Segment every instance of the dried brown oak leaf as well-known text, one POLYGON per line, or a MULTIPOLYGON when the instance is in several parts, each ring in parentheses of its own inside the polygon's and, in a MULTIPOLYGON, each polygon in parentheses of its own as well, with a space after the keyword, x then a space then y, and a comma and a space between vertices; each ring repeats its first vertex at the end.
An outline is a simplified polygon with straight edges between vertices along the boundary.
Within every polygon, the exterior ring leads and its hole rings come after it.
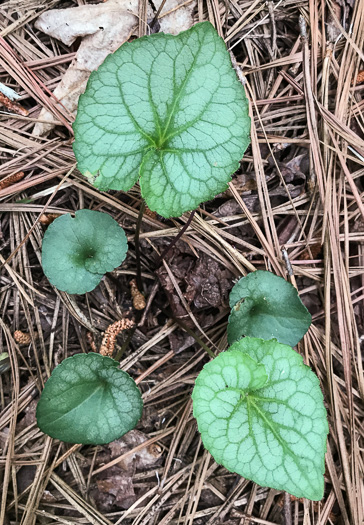
MULTIPOLYGON (((93 5, 85 5, 63 9, 50 10, 40 15, 35 24, 36 28, 69 46, 73 44, 80 36, 82 40, 74 59, 55 90, 54 95, 70 112, 75 113, 79 97, 84 91, 91 72, 97 69, 105 59, 108 54, 112 53, 131 37, 132 33, 137 34, 138 22, 138 10, 139 0, 109 0, 104 3, 93 5)), ((192 3, 168 14, 160 20, 161 31, 177 34, 181 31, 189 28, 193 23, 192 12, 197 0, 192 3)), ((49 123, 37 122, 32 133, 37 136, 45 135, 55 127, 56 121, 53 115, 44 108, 40 112, 39 119, 49 123)), ((162 11, 162 15, 177 6, 183 4, 183 0, 167 0, 162 11)), ((150 21, 155 15, 148 4, 147 17, 150 21)))

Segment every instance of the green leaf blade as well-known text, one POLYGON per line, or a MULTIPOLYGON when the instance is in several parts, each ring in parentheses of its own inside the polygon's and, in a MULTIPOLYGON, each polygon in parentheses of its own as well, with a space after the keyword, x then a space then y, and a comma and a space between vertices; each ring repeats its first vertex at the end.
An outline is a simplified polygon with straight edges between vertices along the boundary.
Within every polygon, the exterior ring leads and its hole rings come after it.
POLYGON ((70 214, 63 215, 54 220, 45 233, 42 246, 42 264, 44 272, 50 282, 60 290, 73 294, 82 294, 92 290, 98 285, 105 273, 113 270, 120 265, 125 258, 127 251, 127 239, 124 231, 112 217, 105 213, 85 209, 76 211, 73 219, 70 214))
POLYGON ((231 310, 228 327, 228 340, 230 344, 244 336, 257 337, 268 340, 275 338, 279 342, 293 347, 298 343, 307 331, 311 323, 311 315, 301 301, 295 288, 282 278, 275 275, 270 272, 258 270, 249 274, 238 281, 231 291, 229 299, 231 310))
POLYGON ((314 373, 303 364, 302 357, 291 348, 276 342, 247 337, 236 343, 205 366, 197 378, 193 396, 193 408, 204 445, 218 462, 228 469, 256 482, 260 485, 287 491, 296 496, 319 500, 323 497, 324 481, 324 458, 328 428, 326 413, 318 380, 314 373), (227 377, 226 370, 236 369, 235 376, 249 378, 237 385, 232 371, 227 377), (254 379, 254 371, 260 378, 260 382, 254 379))
POLYGON ((202 201, 211 199, 218 193, 225 190, 249 142, 250 121, 245 93, 237 78, 224 43, 210 23, 206 22, 196 25, 177 36, 156 34, 123 45, 101 65, 97 72, 92 72, 85 94, 81 96, 76 120, 74 125, 75 137, 74 149, 80 171, 96 177, 95 185, 102 189, 120 189, 127 191, 136 181, 139 174, 142 193, 149 207, 165 217, 181 215, 185 211, 193 209, 202 201))
POLYGON ((53 371, 42 392, 40 400, 37 406, 37 420, 39 428, 45 433, 54 438, 71 443, 94 444, 105 444, 117 439, 135 427, 142 414, 142 401, 140 392, 133 379, 125 372, 118 368, 118 363, 112 359, 98 354, 90 353, 88 354, 77 354, 65 360, 53 371))

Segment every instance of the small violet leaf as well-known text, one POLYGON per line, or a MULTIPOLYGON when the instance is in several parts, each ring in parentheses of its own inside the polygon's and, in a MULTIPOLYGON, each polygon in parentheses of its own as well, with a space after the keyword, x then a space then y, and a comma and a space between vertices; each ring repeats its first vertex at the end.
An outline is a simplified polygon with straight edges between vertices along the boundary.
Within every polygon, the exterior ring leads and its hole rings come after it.
POLYGON ((45 233, 42 246, 42 264, 44 272, 50 282, 60 290, 73 294, 82 294, 92 290, 98 285, 105 273, 113 270, 120 265, 125 258, 127 251, 127 239, 124 231, 112 217, 105 213, 85 209, 76 211, 74 219, 70 214, 63 215, 54 220, 45 233))
POLYGON ((95 179, 95 185, 102 190, 129 190, 140 176, 141 191, 150 209, 165 217, 178 216, 225 190, 249 143, 250 121, 244 89, 238 80, 224 43, 210 22, 202 22, 176 36, 158 33, 123 44, 117 51, 107 57, 99 69, 91 74, 85 93, 81 95, 74 127, 75 141, 73 146, 80 172, 95 179))
POLYGON ((276 342, 247 337, 232 345, 229 350, 220 354, 205 366, 197 378, 193 392, 193 410, 204 445, 217 462, 234 472, 261 485, 288 492, 299 498, 304 497, 315 501, 323 498, 324 482, 324 461, 328 428, 327 417, 317 376, 304 364, 301 356, 290 347, 276 342))
POLYGON ((249 274, 238 281, 231 291, 229 299, 231 310, 228 327, 228 340, 230 344, 244 336, 258 337, 267 340, 275 338, 279 342, 293 347, 299 342, 307 331, 311 323, 311 316, 299 297, 296 289, 286 280, 267 271, 258 270, 249 274))
POLYGON ((77 354, 66 359, 54 369, 43 390, 37 406, 36 416, 39 428, 46 434, 54 438, 71 443, 94 444, 105 444, 117 439, 135 427, 142 414, 142 400, 140 392, 133 379, 125 372, 118 368, 119 363, 111 358, 94 353, 87 354, 77 354))

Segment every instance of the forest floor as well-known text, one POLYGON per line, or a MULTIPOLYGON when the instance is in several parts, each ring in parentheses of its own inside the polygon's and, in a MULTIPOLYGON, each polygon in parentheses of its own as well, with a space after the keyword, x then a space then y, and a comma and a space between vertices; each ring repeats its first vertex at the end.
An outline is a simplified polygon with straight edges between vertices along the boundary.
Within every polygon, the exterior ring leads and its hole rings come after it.
MULTIPOLYGON (((50 10, 98 3, 84 0, 4 0, 0 7, 0 82, 20 94, 16 104, 0 105, 0 353, 7 352, 0 364, 0 440, 1 524, 133 524, 320 525, 332 524, 361 525, 363 521, 364 388, 361 344, 364 339, 364 207, 363 202, 364 148, 364 2, 351 0, 201 0, 178 3, 192 9, 193 22, 210 20, 233 53, 245 83, 252 119, 251 143, 228 190, 198 208, 183 235, 172 243, 191 215, 166 220, 154 214, 143 214, 138 242, 134 241, 141 201, 139 185, 128 192, 99 192, 77 171, 72 146, 72 113, 59 105, 52 93, 60 83, 80 46, 81 37, 69 46, 35 28, 37 16, 50 10), (208 358, 205 347, 216 353, 227 348, 228 295, 236 280, 254 269, 267 269, 293 282, 314 320, 297 349, 320 379, 330 426, 326 458, 325 493, 322 502, 300 500, 276 490, 263 488, 218 466, 202 445, 192 413, 191 394, 195 378, 208 358), (144 395, 144 414, 136 429, 108 446, 69 445, 47 437, 36 426, 35 409, 40 392, 52 369, 68 356, 96 348, 107 326, 125 317, 136 319, 137 329, 118 335, 115 349, 123 368, 137 381, 144 395), (84 208, 104 211, 115 218, 128 234, 129 252, 122 266, 106 276, 93 292, 72 297, 53 288, 42 272, 40 253, 43 235, 53 216, 84 208), (133 308, 130 281, 137 276, 139 266, 146 308, 140 312, 133 308), (58 125, 41 137, 33 129, 44 123, 44 108, 50 111, 58 125), (158 257, 170 245, 167 255, 158 257)), ((156 7, 140 0, 130 35, 148 34, 147 13, 156 7)), ((159 17, 179 4, 166 0, 159 17)))

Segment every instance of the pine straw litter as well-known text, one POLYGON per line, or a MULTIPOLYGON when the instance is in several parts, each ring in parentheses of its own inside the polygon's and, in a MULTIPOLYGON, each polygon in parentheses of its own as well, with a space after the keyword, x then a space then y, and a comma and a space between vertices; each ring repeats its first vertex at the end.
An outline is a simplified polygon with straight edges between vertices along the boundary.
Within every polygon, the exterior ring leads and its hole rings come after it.
MULTIPOLYGON (((129 192, 99 192, 78 173, 71 145, 73 116, 52 94, 74 57, 80 42, 67 46, 34 28, 35 19, 46 10, 97 3, 84 0, 5 0, 0 7, 0 83, 20 95, 16 100, 0 94, 0 351, 9 355, 1 364, 0 419, 1 524, 93 524, 174 525, 181 524, 274 525, 362 525, 364 508, 363 415, 364 378, 361 344, 364 339, 364 213, 363 194, 364 152, 363 85, 364 1, 343 0, 253 0, 197 0, 194 21, 209 20, 225 40, 250 101, 252 121, 251 144, 227 191, 199 208, 192 217, 188 212, 179 219, 164 220, 152 213, 144 213, 136 241, 135 236, 141 201, 138 185, 129 192), (257 268, 270 270, 290 280, 313 315, 313 324, 297 349, 320 378, 331 427, 326 458, 325 498, 317 504, 253 484, 216 464, 202 446, 192 414, 190 396, 195 377, 208 357, 226 348, 227 299, 234 280, 257 268), (36 426, 35 408, 39 393, 54 367, 67 356, 101 348, 114 355, 136 380, 143 393, 145 411, 138 428, 110 445, 98 447, 62 444, 42 434, 36 426), (44 228, 57 216, 83 208, 106 211, 128 232, 129 252, 125 264, 107 276, 93 292, 75 297, 55 290, 44 276, 39 262, 44 228), (57 125, 49 135, 37 138, 32 132, 42 108, 52 113, 57 125)), ((148 34, 147 1, 140 0, 135 36, 148 34)), ((168 0, 153 12, 160 17, 191 2, 181 2, 171 8, 168 0)))

